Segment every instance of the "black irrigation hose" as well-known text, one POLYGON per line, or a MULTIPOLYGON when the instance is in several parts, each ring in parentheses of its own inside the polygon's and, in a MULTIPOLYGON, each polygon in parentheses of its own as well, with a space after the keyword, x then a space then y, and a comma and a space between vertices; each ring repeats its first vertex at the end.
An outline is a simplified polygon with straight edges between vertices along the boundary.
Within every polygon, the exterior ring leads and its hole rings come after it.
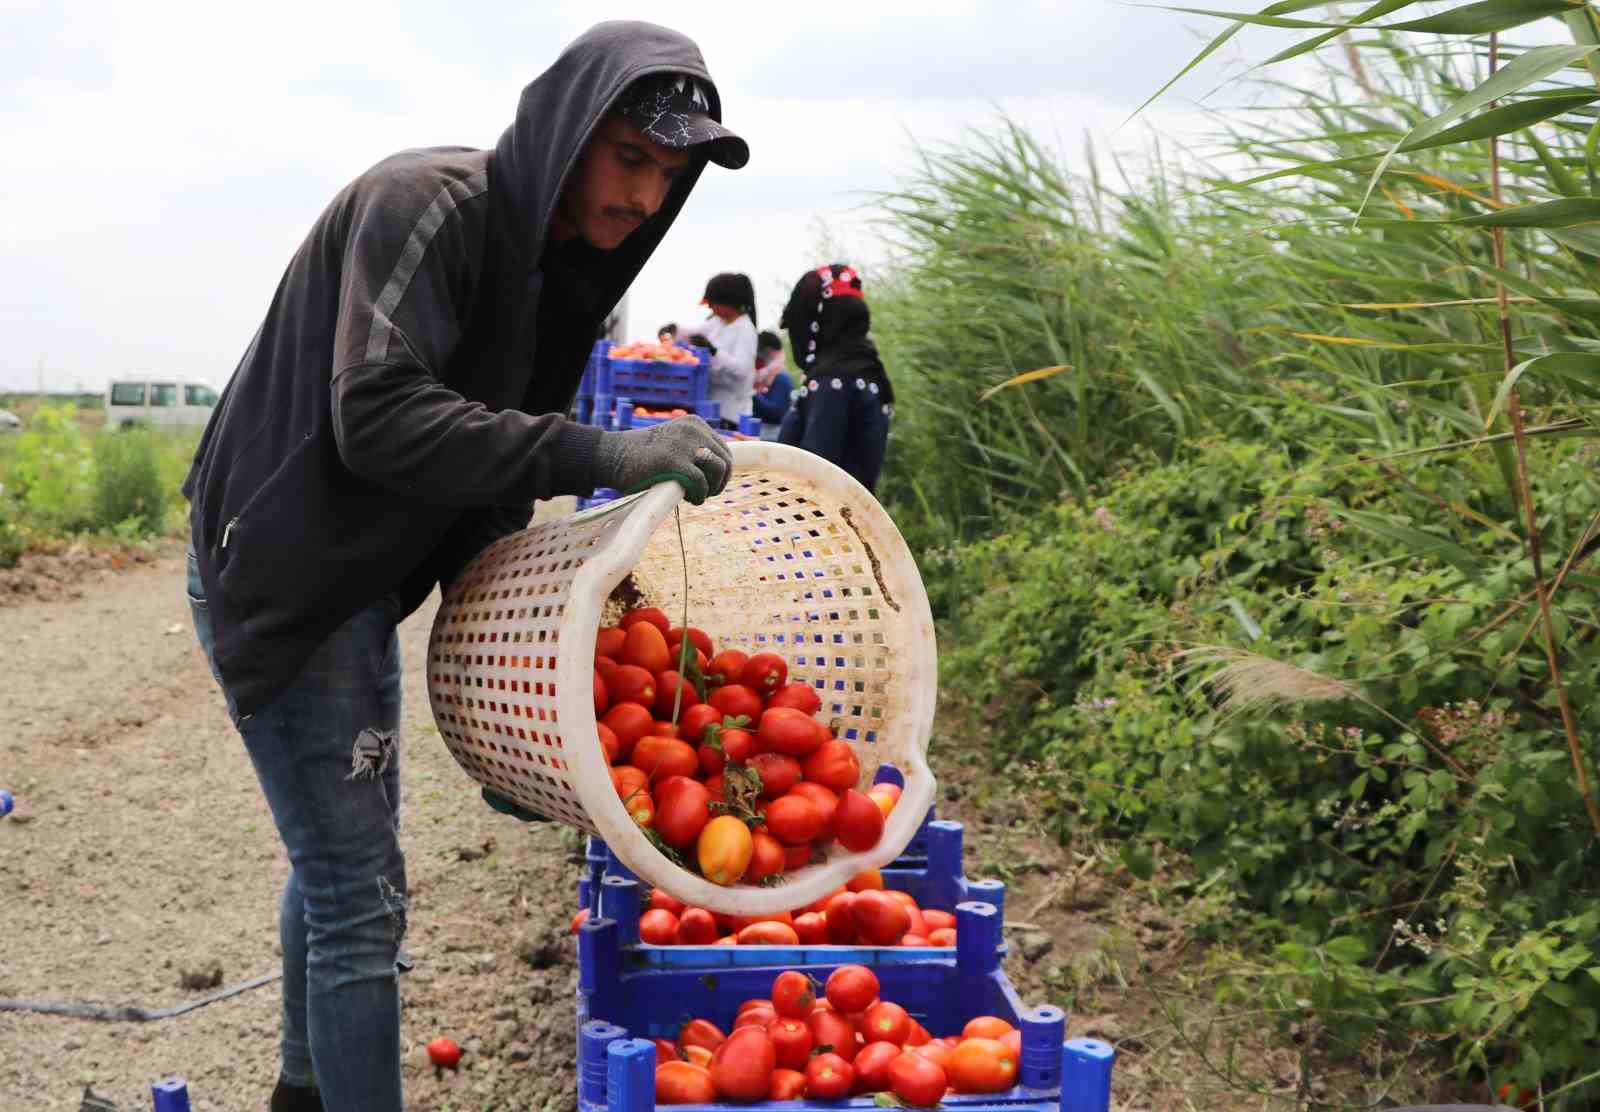
POLYGON ((40 1001, 0 998, 0 1011, 30 1012, 112 1022, 140 1022, 161 1020, 174 1017, 280 979, 282 975, 281 971, 275 971, 212 993, 200 999, 167 1008, 149 1008, 137 1006, 112 1007, 68 1002, 40 1001))

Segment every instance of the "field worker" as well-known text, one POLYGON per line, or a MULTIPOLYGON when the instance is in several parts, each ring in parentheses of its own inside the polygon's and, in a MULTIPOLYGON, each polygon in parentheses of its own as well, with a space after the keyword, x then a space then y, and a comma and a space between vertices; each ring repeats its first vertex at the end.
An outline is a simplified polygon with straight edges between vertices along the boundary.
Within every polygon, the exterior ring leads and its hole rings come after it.
POLYGON ((694 502, 723 489, 732 460, 721 438, 696 417, 635 431, 607 432, 565 419, 599 328, 671 226, 708 161, 736 169, 748 161, 747 144, 720 123, 720 99, 696 45, 680 34, 647 23, 606 22, 585 33, 522 92, 515 119, 491 151, 456 147, 407 150, 379 162, 334 197, 297 252, 203 435, 183 491, 192 503, 188 587, 197 633, 261 783, 291 865, 279 915, 283 958, 282 1066, 272 1112, 402 1110, 397 962, 407 921, 407 887, 398 829, 400 673, 396 625, 492 540, 527 527, 535 499, 634 487, 662 474, 678 477, 694 502))
POLYGON ((739 415, 750 412, 757 345, 755 294, 752 282, 745 274, 719 273, 708 280, 701 303, 709 308, 712 317, 695 328, 696 333, 705 337, 713 349, 708 397, 719 403, 722 421, 726 427, 737 427, 739 415))
POLYGON ((776 333, 762 330, 758 336, 756 363, 751 404, 751 412, 762 421, 761 440, 776 440, 780 426, 790 407, 793 387, 784 358, 782 341, 776 333))
POLYGON ((797 386, 795 404, 781 426, 779 441, 809 449, 845 470, 870 491, 874 489, 883 465, 893 404, 893 388, 870 335, 870 315, 857 271, 839 262, 808 271, 798 281, 783 312, 780 327, 787 330, 797 386))

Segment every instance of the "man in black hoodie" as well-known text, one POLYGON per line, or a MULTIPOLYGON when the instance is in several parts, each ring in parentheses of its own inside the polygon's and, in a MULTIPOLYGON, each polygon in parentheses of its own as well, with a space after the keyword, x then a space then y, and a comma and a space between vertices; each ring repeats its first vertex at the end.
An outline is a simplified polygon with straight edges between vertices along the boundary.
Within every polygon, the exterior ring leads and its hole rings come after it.
POLYGON ((746 144, 721 124, 720 100, 696 45, 677 33, 644 23, 603 23, 579 38, 522 93, 515 120, 492 150, 441 148, 405 151, 378 163, 334 198, 292 260, 200 443, 184 490, 192 505, 188 589, 197 632, 261 782, 292 866, 279 911, 284 963, 282 1069, 271 1109, 401 1110, 397 966, 407 913, 404 864, 397 837, 399 678, 396 625, 492 540, 526 527, 534 500, 607 486, 625 490, 672 473, 696 502, 726 484, 732 455, 698 417, 616 434, 565 420, 598 328, 671 226, 708 160, 736 169, 749 159, 746 144))

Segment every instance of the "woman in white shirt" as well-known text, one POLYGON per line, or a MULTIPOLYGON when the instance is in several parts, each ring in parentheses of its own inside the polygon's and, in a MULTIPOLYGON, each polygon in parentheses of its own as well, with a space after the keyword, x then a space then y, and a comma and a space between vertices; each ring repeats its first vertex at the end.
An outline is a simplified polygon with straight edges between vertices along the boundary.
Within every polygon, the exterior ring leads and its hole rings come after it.
POLYGON ((702 301, 711 311, 713 317, 692 331, 707 338, 716 352, 711 358, 709 398, 720 403, 721 419, 730 427, 737 427, 739 415, 750 413, 757 348, 755 293, 750 279, 745 274, 719 273, 708 281, 702 301))

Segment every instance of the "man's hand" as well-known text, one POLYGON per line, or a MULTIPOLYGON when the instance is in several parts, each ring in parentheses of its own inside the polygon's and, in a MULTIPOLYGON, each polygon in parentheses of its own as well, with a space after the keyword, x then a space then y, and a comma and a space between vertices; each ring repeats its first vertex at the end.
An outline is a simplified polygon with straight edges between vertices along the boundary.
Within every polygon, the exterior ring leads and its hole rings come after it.
POLYGON ((686 416, 647 428, 603 433, 596 453, 594 467, 597 483, 626 493, 664 479, 675 479, 684 487, 688 501, 697 505, 724 488, 732 470, 732 456, 725 442, 699 416, 686 416))

